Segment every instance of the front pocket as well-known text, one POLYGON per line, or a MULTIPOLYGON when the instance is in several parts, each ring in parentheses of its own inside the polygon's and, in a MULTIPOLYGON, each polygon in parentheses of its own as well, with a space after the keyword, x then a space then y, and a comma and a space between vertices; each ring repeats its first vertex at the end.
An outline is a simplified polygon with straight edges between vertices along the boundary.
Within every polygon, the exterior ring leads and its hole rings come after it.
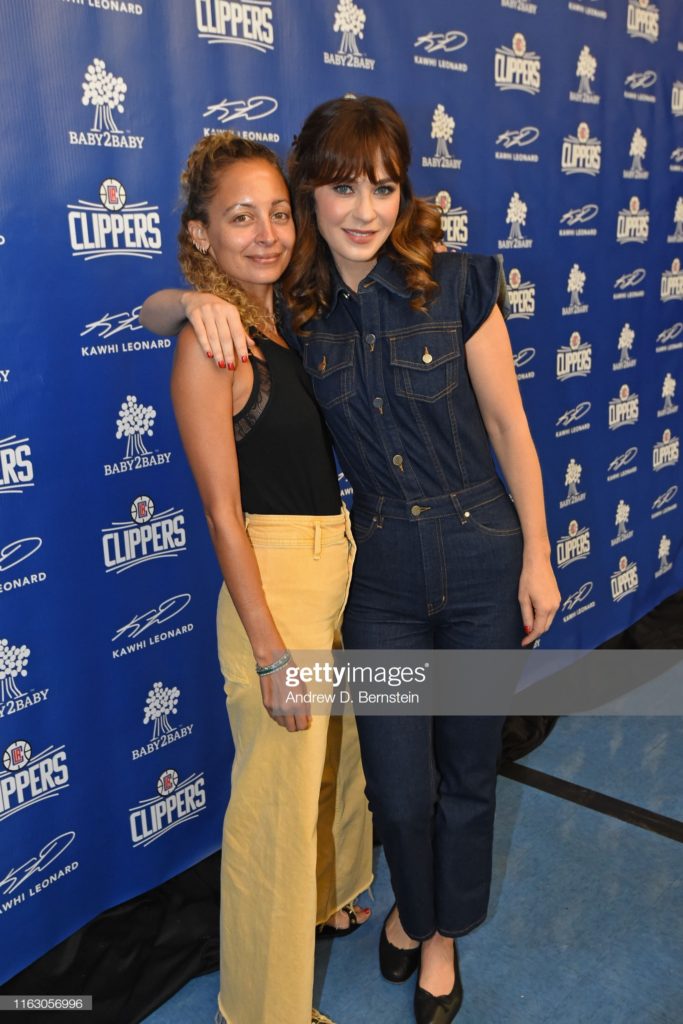
POLYGON ((316 339, 304 342, 303 359, 304 368, 311 378, 316 399, 323 408, 330 408, 353 395, 355 388, 354 362, 355 358, 354 350, 355 338, 341 340, 322 340, 316 339))
POLYGON ((378 527, 379 519, 379 514, 355 509, 352 508, 351 515, 351 524, 353 537, 355 542, 358 547, 362 546, 374 533, 378 527))
POLYGON ((468 510, 467 522, 473 525, 480 531, 485 534, 501 536, 513 536, 521 533, 521 528, 516 510, 508 494, 502 494, 492 500, 468 510))
POLYGON ((390 349, 390 363, 393 369, 395 392, 402 397, 430 403, 438 401, 458 387, 461 352, 456 326, 451 329, 417 329, 409 334, 388 337, 390 349))

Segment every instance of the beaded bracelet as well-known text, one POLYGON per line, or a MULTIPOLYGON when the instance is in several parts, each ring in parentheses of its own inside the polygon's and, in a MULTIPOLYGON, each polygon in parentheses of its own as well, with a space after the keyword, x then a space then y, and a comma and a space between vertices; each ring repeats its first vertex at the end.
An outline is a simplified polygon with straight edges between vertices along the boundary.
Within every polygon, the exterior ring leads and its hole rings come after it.
POLYGON ((270 664, 265 666, 261 666, 256 662, 256 674, 260 677, 275 673, 286 665, 292 660, 292 656, 289 650, 286 650, 279 658, 270 664))

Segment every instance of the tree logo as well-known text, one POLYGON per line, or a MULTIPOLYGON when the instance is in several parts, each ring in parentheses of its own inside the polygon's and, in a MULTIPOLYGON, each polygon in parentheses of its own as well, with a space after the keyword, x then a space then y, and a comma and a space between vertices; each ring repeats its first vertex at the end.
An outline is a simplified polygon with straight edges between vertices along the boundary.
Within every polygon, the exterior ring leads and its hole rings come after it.
POLYGON ((352 0, 339 0, 335 13, 333 25, 333 31, 341 35, 339 50, 335 54, 324 52, 324 62, 332 64, 369 70, 374 70, 375 60, 362 55, 359 49, 357 40, 364 38, 366 15, 364 10, 352 0))
POLYGON ((95 58, 92 63, 88 65, 82 85, 83 93, 82 102, 84 106, 92 105, 95 109, 92 131, 99 132, 106 130, 113 133, 120 133, 113 116, 113 111, 123 114, 127 89, 127 85, 121 76, 114 76, 111 72, 107 72, 105 62, 99 58, 95 58))
POLYGON ((600 96, 592 91, 591 84, 595 79, 597 68, 597 60, 592 54, 588 46, 584 45, 579 54, 575 72, 579 80, 578 90, 570 92, 569 97, 571 101, 597 105, 600 101, 600 96))
POLYGON ((628 0, 627 17, 627 34, 633 38, 639 38, 655 44, 659 37, 659 8, 649 0, 628 0))
POLYGON ((560 501, 559 508, 563 509, 569 506, 584 501, 587 493, 579 491, 579 487, 582 473, 582 466, 572 456, 566 468, 564 480, 564 484, 567 488, 567 493, 565 499, 560 501))
POLYGON ((617 506, 616 510, 614 523, 617 528, 617 535, 611 539, 611 547, 632 538, 634 534, 633 530, 628 530, 628 521, 630 517, 630 506, 622 499, 620 499, 617 506))
POLYGON ((635 332, 629 323, 625 323, 619 335, 618 342, 619 360, 611 365, 614 370, 618 370, 629 369, 636 365, 636 360, 631 357, 631 349, 633 346, 635 338, 635 332))
POLYGON ((450 249, 457 251, 465 247, 468 243, 469 230, 467 209, 460 207, 453 208, 451 204, 451 197, 449 192, 445 190, 440 190, 435 197, 435 204, 441 211, 441 225, 443 233, 443 242, 450 249))
POLYGON ((670 372, 667 372, 662 383, 661 397, 664 399, 662 408, 657 411, 657 416, 661 417, 676 413, 679 407, 673 401, 676 392, 677 382, 670 372))
POLYGON ((0 706, 7 701, 23 697, 25 694, 16 683, 19 678, 26 678, 28 674, 26 668, 30 654, 30 649, 24 645, 18 646, 10 645, 8 639, 0 639, 0 706))
POLYGON ((669 235, 667 239, 668 243, 678 243, 683 242, 683 197, 678 197, 675 207, 673 219, 674 220, 675 228, 673 234, 669 235))
POLYGON ((581 296, 585 286, 586 280, 586 274, 577 263, 573 263, 568 275, 566 291, 570 294, 570 304, 562 309, 562 315, 570 315, 586 313, 589 309, 588 305, 582 302, 581 296))
POLYGON ((541 58, 539 54, 528 50, 526 40, 523 34, 518 32, 513 36, 511 48, 504 46, 498 47, 495 52, 494 67, 494 78, 496 87, 504 91, 516 90, 526 92, 533 95, 540 93, 541 83, 541 58))
POLYGON ((617 243, 624 244, 632 242, 639 243, 644 243, 648 241, 649 235, 650 218, 649 211, 641 207, 639 198, 632 195, 627 209, 620 210, 618 214, 616 234, 617 243))
POLYGON ((498 249, 522 249, 531 248, 533 244, 532 239, 525 237, 522 230, 526 225, 528 206, 521 198, 518 192, 513 192, 508 205, 506 217, 506 224, 510 226, 507 239, 498 239, 498 249))
POLYGON ((145 406, 138 402, 136 396, 128 395, 121 406, 116 423, 116 439, 126 438, 126 445, 125 458, 129 458, 134 455, 145 455, 149 454, 143 440, 144 436, 153 436, 153 429, 156 412, 152 406, 145 406))
POLYGON ((648 141, 639 127, 634 130, 629 149, 629 155, 632 161, 629 169, 623 171, 623 176, 625 179, 646 180, 649 176, 649 171, 644 168, 643 165, 648 146, 648 141))
POLYGON ((509 271, 507 294, 510 305, 509 319, 530 319, 535 313, 536 291, 536 284, 530 281, 524 281, 518 268, 514 267, 509 271))
POLYGON ((180 691, 177 687, 166 687, 159 681, 154 683, 152 688, 148 693, 144 711, 144 724, 154 722, 152 739, 156 740, 163 734, 170 734, 172 730, 168 716, 177 714, 177 707, 180 691))
POLYGON ((439 103, 434 110, 431 125, 431 138, 435 140, 435 151, 432 157, 422 157, 422 167, 445 168, 459 170, 462 164, 461 160, 453 157, 449 151, 448 145, 452 144, 456 123, 454 118, 448 114, 443 104, 439 103))
POLYGON ((669 561, 669 557, 671 550, 671 540, 664 533, 659 541, 657 557, 659 561, 659 567, 654 574, 656 578, 662 576, 673 568, 673 563, 669 561))

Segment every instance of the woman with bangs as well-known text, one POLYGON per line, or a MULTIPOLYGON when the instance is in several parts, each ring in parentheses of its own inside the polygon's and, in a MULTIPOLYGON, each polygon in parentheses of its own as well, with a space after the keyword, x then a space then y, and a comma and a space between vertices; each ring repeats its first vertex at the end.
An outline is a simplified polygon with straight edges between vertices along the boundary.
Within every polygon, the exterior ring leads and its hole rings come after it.
MULTIPOLYGON (((507 649, 531 645, 549 628, 560 601, 551 565, 539 464, 521 402, 505 320, 505 284, 498 258, 436 251, 442 235, 438 210, 414 196, 407 174, 411 153, 404 123, 390 103, 370 96, 325 102, 308 115, 287 164, 297 229, 297 243, 282 285, 289 322, 341 464, 353 487, 352 525, 358 549, 343 626, 344 645, 350 649, 507 649), (490 448, 497 456, 507 485, 497 475, 490 448)), ((404 982, 419 968, 413 1004, 416 1024, 449 1024, 463 1002, 456 941, 485 920, 490 889, 496 774, 503 717, 359 716, 358 727, 369 802, 383 843, 396 900, 381 930, 380 971, 388 981, 404 982)), ((208 296, 159 293, 142 308, 147 326, 167 333, 185 312, 205 350, 221 352, 229 367, 246 346, 231 309, 208 296)))

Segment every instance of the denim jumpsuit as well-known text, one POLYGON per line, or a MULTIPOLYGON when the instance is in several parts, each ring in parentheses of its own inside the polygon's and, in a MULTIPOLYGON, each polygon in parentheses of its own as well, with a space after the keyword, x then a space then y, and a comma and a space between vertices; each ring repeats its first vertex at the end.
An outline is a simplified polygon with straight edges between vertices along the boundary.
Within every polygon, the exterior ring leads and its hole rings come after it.
MULTIPOLYGON (((353 293, 336 277, 329 310, 311 322, 297 344, 334 441, 340 462, 354 489, 353 528, 358 550, 342 632, 348 649, 476 649, 519 648, 523 630, 517 595, 523 543, 517 513, 494 467, 488 439, 467 369, 463 345, 487 318, 497 301, 504 309, 506 287, 497 258, 443 252, 434 257, 433 276, 440 286, 426 313, 413 310, 403 274, 386 255, 353 293)), ((436 930, 447 936, 463 935, 485 919, 489 897, 496 773, 503 719, 496 717, 359 717, 358 726, 369 803, 382 839, 403 927, 414 940, 428 939, 436 930)))

